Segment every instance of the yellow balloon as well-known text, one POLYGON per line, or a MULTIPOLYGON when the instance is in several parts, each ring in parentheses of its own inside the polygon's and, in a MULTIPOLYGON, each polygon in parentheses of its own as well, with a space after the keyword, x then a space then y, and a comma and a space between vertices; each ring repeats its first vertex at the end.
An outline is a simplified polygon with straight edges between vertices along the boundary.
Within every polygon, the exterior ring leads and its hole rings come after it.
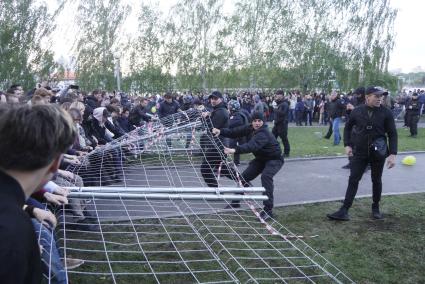
POLYGON ((151 108, 151 113, 156 113, 157 110, 155 106, 151 108))
POLYGON ((408 157, 407 155, 404 159, 403 157, 402 163, 405 165, 412 166, 416 164, 416 158, 414 156, 410 155, 408 157))

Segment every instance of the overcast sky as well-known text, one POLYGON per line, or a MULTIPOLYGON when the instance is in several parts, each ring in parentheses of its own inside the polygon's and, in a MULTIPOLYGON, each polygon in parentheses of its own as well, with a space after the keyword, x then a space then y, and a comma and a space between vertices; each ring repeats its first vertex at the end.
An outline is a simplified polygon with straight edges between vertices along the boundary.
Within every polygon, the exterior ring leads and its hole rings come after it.
MULTIPOLYGON (((410 72, 419 66, 425 69, 425 37, 422 32, 422 28, 425 23, 425 0, 391 0, 391 5, 399 10, 395 23, 395 29, 396 35, 394 48, 390 58, 389 66, 389 70, 401 69, 402 72, 410 72)), ((66 58, 70 50, 69 41, 67 46, 64 41, 53 41, 53 48, 57 58, 62 55, 66 58)), ((73 35, 72 26, 69 22, 69 18, 61 17, 56 34, 62 36, 65 34, 73 35)), ((159 6, 164 12, 169 10, 169 8, 177 2, 176 0, 158 0, 159 6)), ((230 13, 233 0, 226 0, 224 5, 225 13, 230 13)), ((137 28, 137 24, 133 20, 125 32, 125 34, 137 28)), ((130 5, 137 6, 141 0, 126 0, 130 5)), ((156 2, 155 0, 151 1, 147 0, 147 2, 156 2)))
POLYGON ((422 29, 425 24, 425 0, 392 0, 392 5, 400 10, 399 11, 395 23, 395 29, 396 35, 395 46, 390 58, 389 67, 390 70, 394 69, 401 68, 403 72, 408 72, 418 66, 425 68, 425 37, 422 29))

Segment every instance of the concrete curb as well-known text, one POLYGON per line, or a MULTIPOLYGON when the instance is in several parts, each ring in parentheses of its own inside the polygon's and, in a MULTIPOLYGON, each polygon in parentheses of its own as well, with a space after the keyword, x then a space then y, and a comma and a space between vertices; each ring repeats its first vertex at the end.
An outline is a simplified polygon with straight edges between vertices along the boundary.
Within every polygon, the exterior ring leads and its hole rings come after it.
MULTIPOLYGON (((285 158, 285 162, 289 162, 306 161, 320 160, 339 159, 343 158, 347 159, 347 156, 345 155, 341 155, 339 156, 328 156, 308 157, 301 157, 289 158, 285 158)), ((420 154, 425 154, 425 151, 407 151, 405 152, 400 152, 396 155, 401 155, 420 154)), ((250 161, 244 160, 240 162, 242 163, 240 164, 248 164, 249 162, 250 161)))
MULTIPOLYGON (((330 202, 341 201, 341 202, 345 199, 342 197, 338 197, 340 198, 321 199, 317 200, 312 200, 300 202, 292 202, 275 204, 274 207, 285 207, 299 205, 311 204, 320 203, 330 202)), ((425 193, 425 189, 417 191, 402 192, 399 192, 383 193, 382 196, 386 196, 403 195, 421 193, 425 193)), ((372 196, 372 194, 368 194, 364 195, 360 195, 356 196, 356 199, 367 198, 373 197, 372 196)))

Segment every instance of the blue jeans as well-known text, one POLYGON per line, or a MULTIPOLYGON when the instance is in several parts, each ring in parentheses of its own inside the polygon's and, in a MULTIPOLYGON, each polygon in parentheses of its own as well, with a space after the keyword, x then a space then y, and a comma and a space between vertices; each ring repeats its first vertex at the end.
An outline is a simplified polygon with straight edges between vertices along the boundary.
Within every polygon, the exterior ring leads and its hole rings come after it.
POLYGON ((340 142, 341 138, 339 130, 339 126, 341 119, 340 117, 337 117, 333 119, 333 127, 334 141, 334 145, 338 145, 340 142))
POLYGON ((44 274, 48 276, 51 279, 49 283, 58 284, 67 284, 67 278, 57 247, 56 242, 53 236, 53 232, 48 229, 37 220, 32 217, 32 221, 35 232, 40 245, 43 247, 41 255, 42 263, 44 274))

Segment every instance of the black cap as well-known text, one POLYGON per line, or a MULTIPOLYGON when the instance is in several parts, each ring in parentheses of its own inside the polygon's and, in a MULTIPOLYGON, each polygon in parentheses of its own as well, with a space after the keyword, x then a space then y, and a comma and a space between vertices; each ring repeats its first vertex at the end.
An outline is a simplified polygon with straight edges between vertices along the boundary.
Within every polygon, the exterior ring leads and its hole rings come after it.
POLYGON ((387 91, 381 87, 371 86, 369 86, 366 90, 365 94, 368 95, 372 95, 381 96, 385 94, 388 94, 388 91, 387 91))
POLYGON ((213 91, 208 98, 209 99, 213 98, 211 97, 219 98, 223 99, 223 97, 221 93, 222 92, 217 91, 213 91))
POLYGON ((256 119, 262 120, 263 122, 265 121, 264 114, 260 112, 254 112, 251 117, 252 121, 254 121, 256 119))

